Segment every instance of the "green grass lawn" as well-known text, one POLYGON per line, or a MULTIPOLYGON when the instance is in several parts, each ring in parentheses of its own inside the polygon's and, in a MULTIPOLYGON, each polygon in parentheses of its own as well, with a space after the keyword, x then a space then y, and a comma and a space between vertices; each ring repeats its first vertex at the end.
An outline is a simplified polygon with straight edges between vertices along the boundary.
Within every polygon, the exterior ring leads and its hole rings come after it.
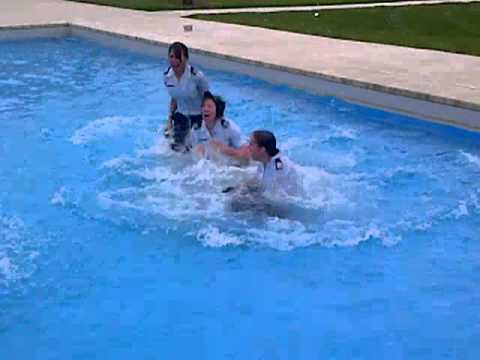
POLYGON ((402 0, 194 0, 194 6, 183 6, 183 0, 69 0, 73 1, 133 9, 151 11, 181 9, 204 8, 233 8, 246 7, 269 6, 288 6, 315 5, 338 4, 358 3, 381 2, 387 2, 404 1, 402 0))
POLYGON ((338 38, 422 48, 434 49, 480 56, 480 2, 469 4, 458 4, 400 7, 384 7, 369 9, 330 10, 320 12, 316 18, 312 12, 255 13, 211 15, 196 15, 191 17, 198 19, 256 26, 293 32, 338 38))

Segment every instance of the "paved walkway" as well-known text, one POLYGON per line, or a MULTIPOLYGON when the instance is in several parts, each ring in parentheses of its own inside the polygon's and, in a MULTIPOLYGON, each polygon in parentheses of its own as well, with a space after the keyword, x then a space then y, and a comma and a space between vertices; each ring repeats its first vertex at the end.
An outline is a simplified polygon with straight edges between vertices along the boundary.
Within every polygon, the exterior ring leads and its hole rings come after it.
POLYGON ((0 1, 0 26, 20 26, 67 22, 106 31, 167 43, 177 40, 185 42, 189 47, 236 58, 274 65, 286 69, 291 69, 315 74, 347 82, 351 81, 369 85, 393 93, 400 91, 415 97, 426 97, 437 101, 480 111, 480 57, 393 46, 332 39, 258 28, 181 18, 177 12, 150 12, 135 11, 55 0, 16 0, 14 1, 0 1), (187 24, 193 25, 193 32, 184 32, 182 27, 187 24))
POLYGON ((372 3, 354 4, 325 5, 303 6, 292 6, 270 7, 260 7, 235 9, 208 9, 200 10, 196 9, 192 10, 179 10, 174 12, 182 16, 186 16, 196 14, 211 14, 234 13, 240 13, 259 12, 263 13, 274 12, 303 11, 326 10, 351 9, 360 8, 387 7, 407 6, 414 5, 429 5, 451 3, 464 3, 477 2, 480 0, 421 0, 417 1, 379 2, 372 3))

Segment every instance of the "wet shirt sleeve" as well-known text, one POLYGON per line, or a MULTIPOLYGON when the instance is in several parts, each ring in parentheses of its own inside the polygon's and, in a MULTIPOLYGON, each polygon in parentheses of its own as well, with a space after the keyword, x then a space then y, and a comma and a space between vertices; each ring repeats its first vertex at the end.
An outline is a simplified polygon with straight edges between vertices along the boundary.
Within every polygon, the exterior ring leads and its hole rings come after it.
POLYGON ((206 143, 210 138, 210 137, 207 130, 206 130, 203 126, 198 129, 192 129, 190 133, 190 144, 193 148, 194 147, 199 144, 206 143))
POLYGON ((232 122, 230 122, 230 144, 228 144, 234 148, 239 148, 247 143, 246 139, 244 138, 238 125, 232 122))
POLYGON ((202 71, 198 70, 197 71, 196 76, 197 88, 200 95, 203 99, 204 92, 209 91, 209 85, 207 80, 205 76, 202 71))
MULTIPOLYGON (((179 85, 171 68, 169 68, 164 72, 163 77, 163 79, 164 85, 170 97, 170 99, 167 103, 167 114, 171 115, 170 114, 171 110, 171 101, 173 100, 177 101, 176 98, 175 94, 178 86, 179 85)), ((177 108, 178 106, 178 101, 177 103, 177 108)))

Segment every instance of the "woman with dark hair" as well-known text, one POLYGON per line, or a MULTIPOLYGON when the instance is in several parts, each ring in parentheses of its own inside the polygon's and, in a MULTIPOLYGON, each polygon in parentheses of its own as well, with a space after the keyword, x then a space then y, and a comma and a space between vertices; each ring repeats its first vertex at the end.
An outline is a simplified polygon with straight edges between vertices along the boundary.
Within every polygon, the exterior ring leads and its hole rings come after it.
POLYGON ((223 154, 240 159, 248 160, 250 156, 247 142, 242 135, 239 127, 234 121, 226 119, 224 114, 226 105, 224 100, 220 96, 215 96, 211 93, 207 91, 204 95, 202 102, 202 125, 200 129, 192 131, 192 141, 193 145, 204 143, 200 148, 200 152, 206 153, 205 145, 211 145, 223 154))
POLYGON ((259 162, 264 166, 259 167, 258 178, 260 182, 260 188, 263 192, 272 193, 281 193, 293 196, 302 195, 303 191, 301 180, 296 170, 295 166, 287 157, 283 155, 277 147, 275 135, 272 132, 264 130, 257 130, 252 133, 249 147, 249 151, 252 159, 259 162))
POLYGON ((174 42, 169 47, 168 54, 170 65, 164 73, 164 84, 171 98, 169 109, 169 115, 165 135, 172 135, 174 142, 171 147, 175 150, 177 146, 183 145, 191 127, 194 126, 200 127, 202 122, 201 107, 202 99, 204 94, 209 88, 208 82, 202 72, 190 65, 188 49, 185 44, 178 42, 174 42))

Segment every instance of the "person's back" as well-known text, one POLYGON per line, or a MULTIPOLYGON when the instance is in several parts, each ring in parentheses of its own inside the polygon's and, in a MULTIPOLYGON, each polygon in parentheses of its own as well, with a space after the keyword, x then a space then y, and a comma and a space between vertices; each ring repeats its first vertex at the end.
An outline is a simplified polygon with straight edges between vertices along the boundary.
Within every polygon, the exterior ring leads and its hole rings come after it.
POLYGON ((263 192, 268 194, 277 195, 299 196, 303 194, 303 189, 300 177, 294 163, 287 157, 278 152, 265 166, 259 166, 259 179, 261 183, 260 187, 263 192))
POLYGON ((239 186, 233 186, 225 188, 222 192, 233 194, 228 204, 228 209, 235 212, 242 211, 252 211, 261 213, 276 217, 285 218, 290 218, 290 213, 291 205, 297 203, 299 197, 304 196, 302 179, 297 169, 296 165, 276 148, 276 140, 274 136, 271 132, 263 130, 257 130, 252 133, 248 147, 251 159, 260 163, 257 173, 255 178, 243 183, 239 186))
POLYGON ((258 179, 260 183, 260 188, 265 194, 278 195, 299 196, 303 195, 303 191, 302 180, 299 175, 294 163, 280 152, 276 147, 276 141, 275 136, 271 132, 263 130, 257 130, 252 133, 249 147, 252 159, 261 163, 258 174, 258 179))

